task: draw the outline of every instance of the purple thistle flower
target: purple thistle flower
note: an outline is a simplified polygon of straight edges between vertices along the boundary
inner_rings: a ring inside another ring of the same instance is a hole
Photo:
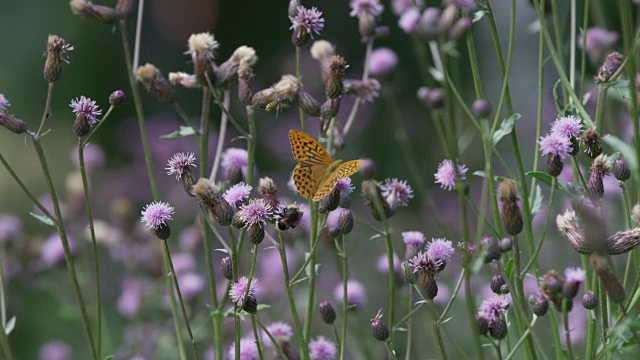
[[[370,15],[370,16],[377,17],[381,15],[384,9],[384,7],[379,0],[351,0],[350,5],[351,9],[350,16],[355,17]]]
[[[398,21],[398,25],[406,34],[413,33],[416,29],[420,21],[420,14],[418,10],[412,7],[403,13],[400,17]]]
[[[117,305],[118,311],[124,318],[131,318],[138,314],[142,303],[144,284],[142,281],[135,279],[125,279],[122,284],[122,291],[117,300]]]
[[[415,9],[414,2],[414,0],[392,0],[391,2],[391,6],[394,13],[399,16],[403,14],[407,11],[411,9]],[[422,9],[424,6],[424,0],[417,0],[416,3],[418,8]]]
[[[272,323],[266,327],[267,330],[271,335],[278,343],[291,341],[290,340],[293,335],[293,330],[291,326],[284,322],[280,321],[278,322]],[[265,332],[263,335],[263,341],[267,346],[271,346],[273,344]]]
[[[180,286],[182,295],[186,300],[191,299],[195,296],[202,292],[206,284],[206,283],[202,276],[192,272],[189,272],[179,276]]]
[[[569,115],[569,116],[559,118],[552,124],[551,129],[551,134],[558,134],[563,136],[567,138],[577,137],[577,134],[582,131],[582,125],[579,119],[573,116]]]
[[[454,6],[460,10],[470,10],[475,9],[476,5],[474,0],[447,0],[447,4],[449,5],[453,5]]]
[[[422,246],[426,240],[425,235],[422,233],[418,231],[410,231],[406,232],[402,233],[403,242],[408,246],[410,246],[418,248]]]
[[[543,155],[548,155],[557,156],[561,159],[566,158],[571,150],[571,143],[569,139],[561,135],[557,134],[548,134],[547,136],[541,137],[539,142],[540,146],[540,150]]]
[[[11,105],[11,104],[7,98],[6,99],[5,95],[0,93],[0,110],[6,110],[7,107]]]
[[[231,286],[229,292],[230,298],[232,302],[241,307],[247,287],[248,283],[248,277],[244,276]],[[257,286],[257,279],[253,278],[250,285],[249,290],[248,296],[252,296],[255,297],[256,293],[259,289]]]
[[[586,272],[582,268],[576,267],[568,268],[566,268],[564,272],[566,282],[579,283],[583,283],[585,280],[586,276]]]
[[[391,179],[386,179],[380,186],[382,193],[382,195],[393,210],[400,206],[407,206],[409,200],[413,198],[413,191],[412,189],[405,180],[399,180],[396,178]]]
[[[41,346],[39,353],[39,360],[68,360],[72,358],[72,352],[70,347],[65,342],[59,341],[52,341],[48,342]]]
[[[352,181],[348,176],[347,178],[339,179],[336,184],[335,188],[338,192],[339,190],[341,194],[345,194],[347,195],[353,193],[355,186],[352,185]]]
[[[41,265],[46,268],[61,263],[65,261],[64,249],[60,238],[58,234],[53,234],[46,239],[42,244],[40,248],[40,257]],[[74,255],[77,251],[76,243],[70,238],[68,238],[69,245],[71,254]]]
[[[456,181],[456,171],[452,160],[444,159],[438,166],[437,172],[434,174],[435,178],[435,183],[439,183],[441,188],[450,191],[454,189]],[[465,165],[457,164],[458,170],[457,168],[459,179],[462,181],[466,179],[466,174],[468,169]]]
[[[251,199],[248,204],[244,205],[240,207],[239,216],[243,223],[248,227],[255,224],[265,224],[268,219],[272,216],[272,210],[271,206],[262,199],[257,200]]]
[[[297,13],[295,17],[290,17],[290,21],[292,22],[290,29],[294,29],[300,27],[313,38],[313,34],[319,34],[324,27],[324,23],[325,21],[322,17],[323,13],[315,7],[308,9],[303,6],[297,6]]]
[[[96,125],[99,121],[97,118],[97,116],[102,114],[102,112],[99,108],[96,102],[82,95],[79,99],[77,98],[71,101],[70,106],[73,112],[77,115],[83,115],[88,121],[91,126]]]
[[[361,307],[366,304],[366,292],[363,284],[356,280],[352,279],[347,281],[347,302],[349,306]],[[334,297],[337,301],[342,302],[344,297],[343,288],[343,282],[337,285],[334,291]]]
[[[250,337],[248,338],[242,338],[240,341],[240,355],[238,359],[235,358],[235,344],[230,347],[228,354],[228,359],[245,360],[259,360],[259,354],[257,346],[254,337]]]
[[[19,218],[12,215],[0,215],[0,245],[10,240],[12,240],[18,237],[22,231],[22,224]]]
[[[169,203],[163,202],[159,202],[155,201],[147,205],[146,205],[141,213],[142,214],[141,221],[144,222],[146,227],[157,229],[161,226],[166,224],[167,221],[172,219],[172,214],[174,214],[174,209]]]
[[[188,171],[191,166],[196,166],[195,164],[196,158],[194,153],[180,153],[175,154],[168,160],[167,174],[171,175],[175,174],[178,181],[185,171]]]
[[[434,238],[428,243],[426,248],[426,252],[428,256],[434,259],[442,261],[448,261],[451,257],[455,250],[452,245],[452,242],[443,238]]]
[[[244,182],[240,182],[226,190],[223,196],[226,201],[231,205],[236,208],[243,204],[248,198],[252,189],[250,185],[245,184]]]
[[[236,168],[241,170],[244,179],[246,177],[248,162],[248,154],[247,150],[239,148],[228,148],[221,156],[221,167],[228,173],[230,169]]]
[[[436,259],[431,257],[427,252],[419,252],[417,255],[409,260],[409,264],[413,267],[413,273],[424,272],[435,272],[439,269],[441,265],[440,261]]]
[[[389,272],[389,263],[387,254],[383,254],[378,257],[378,258],[376,266],[377,270],[381,273],[385,273],[385,274]],[[393,256],[394,262],[394,272],[399,272],[400,270],[400,264],[401,262],[397,255],[394,252]]]
[[[376,49],[371,52],[369,60],[369,69],[371,76],[376,77],[381,77],[389,74],[395,69],[398,64],[399,60],[397,55],[394,51],[390,49],[385,47],[381,47]]]
[[[337,349],[335,344],[331,341],[322,336],[319,336],[309,342],[309,355],[311,360],[335,360],[337,353]]]
[[[583,33],[579,34],[576,40],[578,48],[582,49],[584,41],[585,43],[585,50],[589,56],[590,61],[593,63],[597,63],[603,58],[610,47],[618,41],[619,37],[618,33],[614,31],[608,31],[599,27],[593,27],[586,30],[586,33]],[[586,42],[584,37],[586,35]]]
[[[502,318],[506,312],[509,306],[509,301],[503,296],[496,295],[484,300],[481,304],[478,311],[478,315],[485,318],[491,323],[492,323]]]

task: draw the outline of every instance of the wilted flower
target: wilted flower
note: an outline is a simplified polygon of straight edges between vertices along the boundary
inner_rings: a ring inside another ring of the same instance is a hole
[[[375,17],[377,17],[381,15],[384,9],[384,7],[379,0],[351,0],[350,5],[351,9],[352,9],[349,15],[352,17],[358,17],[368,15]]]
[[[45,80],[49,82],[55,82],[60,78],[62,70],[62,62],[69,63],[66,53],[73,50],[75,48],[69,44],[62,38],[56,35],[49,35],[48,39],[45,66],[43,72]]]
[[[556,223],[559,230],[567,239],[576,251],[583,254],[589,254],[591,250],[585,239],[584,233],[579,224],[575,211],[566,210],[564,214],[557,216]]]
[[[380,93],[381,86],[379,81],[375,79],[368,79],[364,80],[344,80],[345,94],[353,94],[360,98],[364,103],[369,102],[373,102],[375,98],[379,97]]]
[[[444,159],[438,166],[438,171],[434,174],[435,178],[435,183],[440,184],[441,188],[445,189],[450,191],[454,189],[457,180],[464,181],[466,178],[466,174],[468,169],[465,165],[457,164],[457,175],[456,172],[455,166],[452,160]]]

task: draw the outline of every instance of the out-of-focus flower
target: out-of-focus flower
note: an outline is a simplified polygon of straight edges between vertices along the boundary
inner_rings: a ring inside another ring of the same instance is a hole
[[[576,41],[578,48],[582,49],[585,41],[585,50],[587,53],[591,62],[595,64],[599,63],[612,46],[618,41],[619,37],[618,33],[614,31],[608,31],[599,27],[593,27],[586,30],[586,41],[583,34],[579,34]]]
[[[445,262],[449,260],[455,251],[452,245],[452,242],[444,238],[434,238],[427,244],[426,249],[426,253],[432,258],[441,261]]]
[[[242,338],[240,341],[240,356],[237,360],[259,360],[259,354],[257,346],[254,337],[249,337],[247,338]],[[236,359],[236,352],[235,345],[232,345],[228,352],[228,359]]]
[[[0,245],[7,242],[12,240],[18,237],[22,231],[22,224],[19,218],[12,215],[6,215],[2,214],[4,215],[0,215]]]
[[[117,304],[118,312],[123,316],[127,318],[133,318],[139,311],[142,303],[144,284],[141,280],[130,278],[132,279],[125,279],[122,284],[122,288],[121,293],[117,300]]]
[[[366,303],[366,293],[364,285],[358,281],[353,279],[347,280],[347,303],[349,306],[360,307],[364,306]],[[344,297],[343,288],[343,283],[341,283],[334,289],[334,297],[337,301],[342,302]]]
[[[383,254],[378,257],[378,258],[376,267],[379,272],[384,273],[388,273],[389,271],[389,263],[387,254]],[[394,252],[393,256],[394,272],[397,272],[396,273],[400,271],[400,260],[396,254]]]
[[[364,103],[368,102],[372,103],[374,99],[380,96],[381,85],[379,81],[375,79],[359,80],[344,80],[344,88],[345,94],[353,94],[360,98]]]
[[[395,14],[400,16],[411,9],[415,9],[414,0],[392,0],[391,5],[392,9]],[[418,8],[422,9],[424,6],[424,0],[415,1]]]
[[[170,72],[168,76],[169,76],[169,81],[172,85],[176,86],[180,86],[185,88],[189,88],[189,89],[198,87],[198,82],[196,77],[194,74],[190,74],[183,72]]]
[[[6,99],[5,95],[0,93],[0,110],[4,111],[7,107],[11,105],[11,104],[7,98]]]
[[[322,336],[318,336],[309,342],[309,355],[311,360],[335,360],[337,353],[337,349],[335,344],[329,340]]]
[[[413,33],[419,25],[421,15],[418,10],[413,7],[402,13],[398,21],[398,25],[406,34]]]
[[[60,341],[51,341],[42,345],[39,351],[39,360],[70,360],[72,357],[72,352],[71,347],[64,342]]]
[[[57,234],[53,234],[47,238],[41,246],[40,251],[40,259],[44,267],[50,267],[61,263],[65,261],[64,251],[62,243],[60,238]],[[67,238],[69,244],[69,248],[72,255],[74,255],[77,251],[76,243],[71,238]]]
[[[392,210],[397,208],[401,206],[407,206],[409,200],[413,198],[413,191],[412,189],[405,180],[399,180],[396,178],[391,179],[387,179],[379,186],[382,191],[382,195],[391,208]]]
[[[381,47],[376,49],[371,52],[369,60],[369,67],[370,75],[376,77],[383,77],[389,74],[394,71],[398,64],[399,60],[397,55],[394,51],[390,49],[385,47]]]
[[[464,181],[466,178],[466,174],[468,169],[465,165],[457,164],[457,173],[452,160],[444,159],[438,166],[437,172],[434,174],[435,178],[435,183],[440,184],[440,187],[449,191],[453,190],[455,186],[457,180]]]
[[[247,150],[239,148],[227,148],[221,156],[221,166],[224,171],[229,179],[234,183],[236,183],[243,179],[246,179],[248,162],[248,155]]]
[[[205,287],[206,283],[202,276],[198,274],[191,272],[186,273],[178,276],[180,283],[180,287],[182,295],[186,300],[192,299],[195,296],[202,292]]]
[[[379,0],[351,0],[350,5],[351,9],[350,16],[354,17],[358,17],[367,15],[377,17],[381,15],[384,9],[384,7]]]
[[[448,0],[445,2],[449,5],[455,6],[457,9],[462,10],[468,10],[466,11],[473,10],[476,6],[476,4],[474,0]]]
[[[276,341],[276,342],[280,344],[284,342],[289,342],[293,334],[293,330],[291,326],[284,322],[280,321],[278,322],[272,323],[265,327],[267,330]],[[268,336],[263,332],[263,343],[268,346],[272,346],[272,343]]]

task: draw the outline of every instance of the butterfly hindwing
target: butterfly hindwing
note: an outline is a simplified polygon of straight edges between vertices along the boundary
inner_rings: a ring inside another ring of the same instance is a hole
[[[313,200],[318,201],[325,197],[333,190],[336,185],[338,180],[352,175],[360,170],[360,160],[353,160],[340,164],[332,173],[325,175],[327,176],[323,179],[313,197]]]
[[[289,137],[294,158],[299,162],[303,164],[329,166],[333,161],[331,157],[322,146],[322,145],[310,136],[300,131],[294,130],[289,130]]]
[[[318,166],[312,166],[300,164],[297,164],[293,173],[293,178],[296,188],[300,194],[307,198],[312,198],[317,191],[318,187],[322,180],[322,178],[326,172],[326,167]]]

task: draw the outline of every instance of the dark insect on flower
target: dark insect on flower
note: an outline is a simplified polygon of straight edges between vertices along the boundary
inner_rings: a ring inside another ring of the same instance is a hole
[[[268,111],[275,111],[276,115],[276,116],[281,112],[286,109],[287,109],[291,106],[292,102],[288,99],[283,98],[279,98],[270,102],[265,105],[265,110]]]
[[[296,227],[303,216],[304,212],[300,210],[299,206],[293,205],[288,205],[288,206],[278,211],[277,215],[276,226],[278,230],[283,231]]]

